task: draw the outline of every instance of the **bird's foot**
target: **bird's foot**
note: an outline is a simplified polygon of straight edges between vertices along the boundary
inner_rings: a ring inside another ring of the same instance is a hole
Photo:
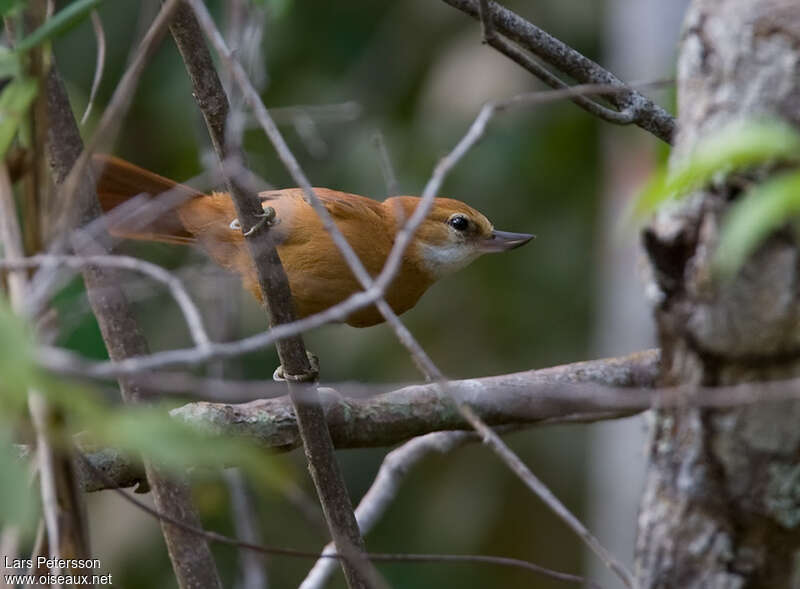
[[[244,232],[244,237],[249,237],[262,227],[274,224],[276,216],[276,212],[274,208],[270,206],[264,208],[264,213],[255,215],[259,217],[259,221],[248,230]],[[237,231],[242,229],[240,221],[236,217],[229,225],[230,228]]]
[[[273,374],[273,380],[277,382],[283,382],[287,381],[296,382],[314,382],[318,380],[319,374],[319,360],[317,356],[309,351],[306,352],[311,368],[308,373],[299,375],[286,375],[284,369],[283,365],[279,365],[275,370]]]

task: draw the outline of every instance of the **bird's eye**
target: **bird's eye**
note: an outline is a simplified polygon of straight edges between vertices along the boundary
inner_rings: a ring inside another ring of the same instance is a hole
[[[469,222],[467,218],[463,215],[455,215],[450,217],[448,221],[449,225],[458,231],[464,231],[469,227]]]

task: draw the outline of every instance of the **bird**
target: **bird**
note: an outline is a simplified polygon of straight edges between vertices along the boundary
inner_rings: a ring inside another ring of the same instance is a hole
[[[198,244],[217,264],[240,275],[245,288],[261,301],[257,274],[240,227],[232,200],[226,192],[202,193],[114,156],[97,154],[93,156],[99,202],[105,214],[140,194],[155,197],[169,190],[182,194],[181,202],[145,224],[111,218],[108,231],[117,237],[177,244]],[[463,202],[449,198],[435,198],[430,212],[417,229],[394,277],[385,290],[385,300],[398,316],[414,307],[426,290],[438,280],[463,268],[484,254],[512,250],[529,242],[535,235],[496,230],[486,216]],[[295,312],[301,318],[324,311],[363,289],[313,208],[305,199],[300,187],[259,192],[262,208],[272,207],[275,215],[270,227],[280,260],[287,275]],[[421,200],[415,196],[393,196],[381,202],[370,198],[326,188],[313,188],[315,193],[370,275],[374,278],[381,272],[398,232]],[[355,310],[343,322],[355,327],[369,327],[385,321],[382,315],[374,305]]]

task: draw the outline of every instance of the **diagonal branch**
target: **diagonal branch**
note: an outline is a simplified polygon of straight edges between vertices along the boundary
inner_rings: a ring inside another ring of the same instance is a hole
[[[381,518],[399,492],[399,488],[405,476],[415,465],[434,452],[445,454],[476,438],[473,432],[436,432],[415,438],[387,454],[371,486],[360,502],[356,510],[356,515],[362,535],[366,536],[374,527]],[[323,589],[335,570],[335,563],[327,556],[335,551],[334,545],[330,543],[324,547],[320,557],[301,584],[298,589]]]
[[[551,87],[562,88],[566,84],[520,48],[530,52],[547,64],[582,84],[609,84],[624,91],[606,97],[620,112],[600,113],[597,108],[605,108],[598,104],[578,97],[573,99],[578,105],[596,115],[618,124],[633,123],[670,144],[675,133],[676,123],[674,117],[647,97],[629,87],[613,74],[571,47],[531,23],[512,11],[494,2],[489,2],[486,18],[482,21],[487,42],[496,49],[524,67]],[[443,0],[448,4],[481,21],[481,0]],[[515,45],[498,36],[509,38]],[[619,115],[619,120],[614,120],[614,114]],[[609,113],[611,117],[602,117]]]

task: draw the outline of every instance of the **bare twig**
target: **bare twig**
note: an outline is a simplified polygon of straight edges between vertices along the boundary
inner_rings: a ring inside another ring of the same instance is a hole
[[[622,123],[631,122],[666,142],[671,144],[676,125],[675,119],[661,107],[638,92],[628,87],[614,75],[580,53],[510,10],[494,2],[488,2],[487,18],[482,22],[486,33],[486,22],[490,21],[489,34],[500,34],[520,45],[548,64],[579,82],[585,84],[609,84],[622,90],[608,99],[623,113],[628,113],[633,117],[629,122],[623,117]],[[502,46],[508,49],[507,55],[519,63],[535,65],[527,69],[552,87],[561,87],[564,83],[517,48],[506,43]],[[448,4],[481,21],[481,9],[480,0],[443,0]]]
[[[0,163],[0,241],[3,245],[4,258],[3,262],[10,263],[25,257],[24,248],[22,242],[22,233],[19,225],[13,191],[5,163]],[[15,300],[21,305],[24,300],[27,283],[26,273],[23,271],[9,272],[8,281],[8,295],[10,299]]]
[[[0,268],[5,268],[13,270],[25,268],[34,268],[46,263],[65,266],[78,269],[93,265],[111,268],[131,270],[148,276],[166,286],[180,308],[196,346],[202,347],[208,345],[209,341],[199,310],[194,303],[180,280],[160,266],[134,257],[117,255],[103,255],[81,256],[43,254],[16,260],[0,260]]]
[[[89,117],[94,104],[95,98],[101,82],[105,63],[106,45],[105,33],[103,27],[102,21],[97,11],[92,11],[91,18],[93,28],[97,44],[97,55],[95,72],[86,108],[80,122],[82,126]]]
[[[484,40],[487,44],[517,63],[550,86],[557,89],[568,88],[567,84],[551,73],[537,61],[514,44],[497,34],[491,19],[488,0],[479,0],[480,18],[482,25]],[[570,98],[573,102],[588,112],[605,121],[615,124],[626,125],[635,121],[637,113],[631,107],[618,111],[612,110],[593,99],[577,95]]]
[[[387,454],[370,488],[364,496],[356,510],[356,515],[362,535],[366,536],[379,521],[399,492],[399,488],[407,473],[419,462],[433,452],[445,454],[474,438],[473,432],[436,432],[415,438]],[[319,589],[323,588],[335,570],[334,562],[327,558],[320,558],[300,585],[300,589]],[[322,554],[332,554],[336,547],[330,542],[324,548]]]
[[[365,548],[356,523],[351,502],[335,457],[323,410],[315,388],[304,383],[316,379],[300,334],[278,341],[276,346],[288,385],[311,474],[333,538],[339,551],[346,557],[340,561],[350,589],[381,585],[380,577],[365,557]],[[225,128],[229,107],[227,99],[200,29],[200,23],[225,62],[237,64],[232,75],[247,78],[241,66],[233,59],[203,2],[190,1],[191,6],[182,3],[171,26],[172,34],[180,51],[192,82],[195,97],[207,124],[212,142],[221,162],[233,156],[243,160],[239,153],[232,154],[226,142]],[[269,231],[259,230],[264,212],[258,199],[249,194],[230,177],[227,183],[256,271],[262,297],[267,307],[271,326],[292,323],[295,317],[288,281]],[[254,91],[248,80],[248,88]]]
[[[487,425],[474,409],[471,394],[464,397],[456,394],[443,374],[384,300],[378,300],[376,306],[392,327],[400,341],[410,353],[420,371],[431,381],[436,390],[454,401],[461,417],[480,434],[483,440],[512,471],[555,513],[571,528],[604,563],[612,571],[630,588],[633,584],[632,575],[588,530],[533,473],[496,433]]]

